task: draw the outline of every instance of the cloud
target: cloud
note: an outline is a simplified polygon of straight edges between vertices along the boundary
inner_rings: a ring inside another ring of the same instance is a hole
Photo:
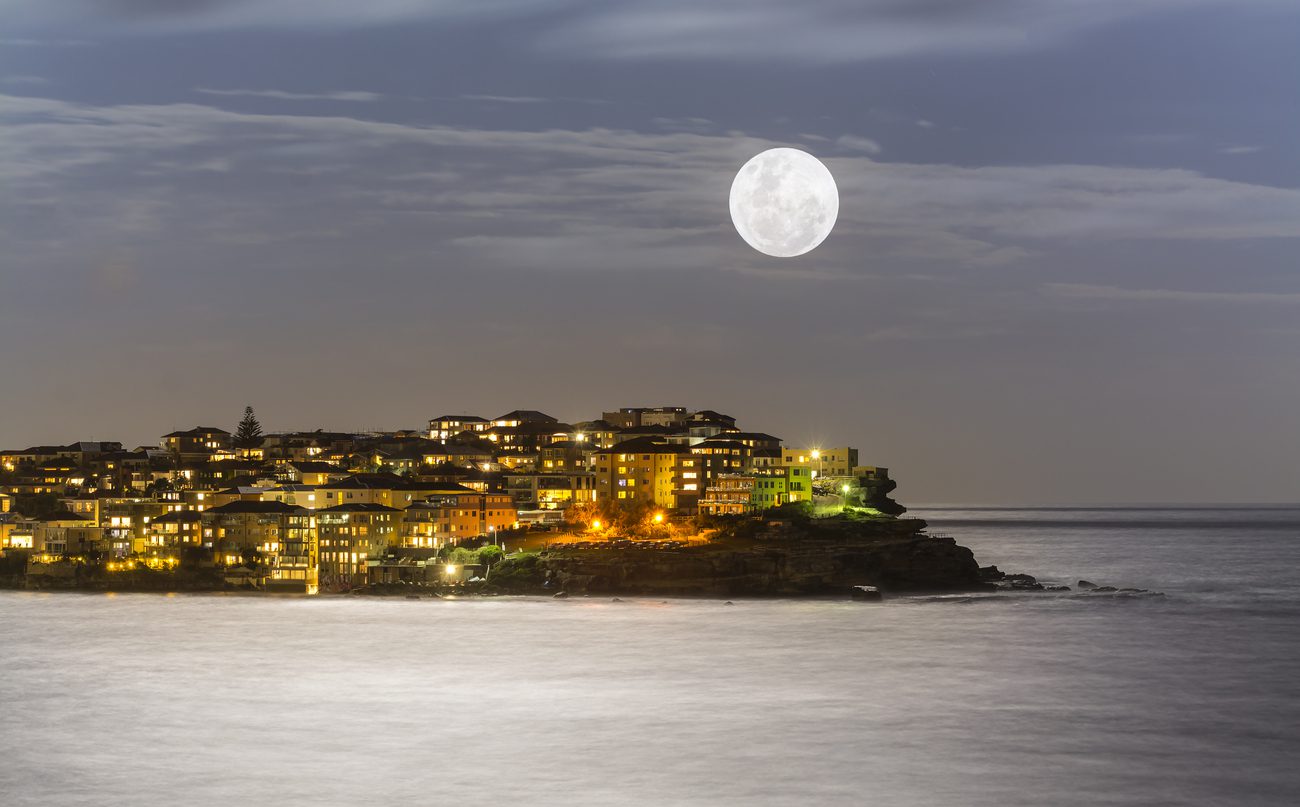
[[[1262,150],[1262,146],[1252,145],[1240,145],[1236,146],[1230,146],[1219,149],[1219,153],[1227,155],[1240,155],[1257,153]]]
[[[546,103],[550,100],[542,97],[530,96],[511,96],[467,94],[458,97],[463,100],[484,101],[512,104],[537,104]]]
[[[1290,292],[1243,292],[1154,289],[1134,289],[1111,286],[1067,283],[1048,283],[1043,286],[1044,291],[1052,296],[1088,299],[1149,302],[1171,302],[1265,304],[1300,304],[1300,293]]]
[[[157,33],[261,28],[322,29],[386,26],[422,20],[464,24],[511,19],[525,21],[535,33],[533,46],[563,58],[803,61],[820,63],[849,62],[932,53],[988,53],[1050,47],[1072,36],[1125,20],[1207,6],[1288,9],[1288,0],[933,0],[905,2],[897,0],[711,0],[497,0],[366,0],[72,0],[58,4],[42,0],[0,0],[0,8],[13,30],[60,28]]]
[[[915,121],[915,125],[921,128],[925,128],[927,129],[932,128],[936,125],[934,123],[928,120],[924,119],[919,119]]]
[[[455,97],[455,100],[477,101],[494,103],[527,105],[534,104],[567,103],[601,105],[611,103],[605,100],[596,98],[565,97],[517,96],[482,94],[466,94]]]
[[[320,100],[362,102],[371,102],[380,100],[384,97],[378,93],[363,91],[332,91],[316,93],[306,93],[267,89],[263,90],[243,89],[219,89],[196,87],[193,91],[204,94],[218,96],[237,96],[266,98],[284,100]]]
[[[711,119],[700,117],[684,117],[680,118],[656,117],[651,122],[656,128],[667,131],[689,132],[702,133],[714,131],[718,128],[717,124]]]
[[[40,86],[47,85],[52,83],[50,79],[44,77],[31,75],[13,75],[0,78],[0,83],[18,86]]]
[[[0,47],[77,47],[91,44],[88,40],[67,39],[32,38],[0,38]],[[4,9],[4,2],[0,0],[0,10]]]
[[[290,244],[279,260],[298,269],[338,260],[338,253],[356,251],[394,261],[438,260],[467,266],[562,271],[766,271],[773,262],[737,247],[726,209],[726,192],[737,168],[756,152],[782,143],[737,133],[601,129],[529,131],[403,124],[333,115],[255,114],[196,104],[95,106],[34,97],[0,96],[0,181],[10,192],[0,197],[0,238],[10,259],[73,265],[110,248],[151,245],[141,264],[156,254],[209,254]],[[883,162],[851,152],[825,159],[841,191],[840,217],[831,239],[797,266],[828,278],[868,274],[887,266],[896,272],[991,268],[1029,262],[1070,247],[1119,240],[1195,242],[1300,237],[1300,191],[1213,178],[1189,171],[1083,165],[971,166]]]
[[[851,135],[843,135],[836,139],[835,143],[841,148],[849,150],[858,151],[873,155],[879,154],[883,149],[876,141],[863,137]]]

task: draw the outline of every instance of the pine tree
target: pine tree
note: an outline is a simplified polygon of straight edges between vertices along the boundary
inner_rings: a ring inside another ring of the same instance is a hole
[[[260,444],[263,433],[262,428],[251,406],[246,406],[243,417],[238,426],[235,438],[235,444],[239,447],[255,447]]]

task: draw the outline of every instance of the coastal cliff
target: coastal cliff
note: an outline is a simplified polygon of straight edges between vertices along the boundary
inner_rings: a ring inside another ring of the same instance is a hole
[[[982,578],[973,553],[950,538],[924,533],[925,522],[917,519],[858,519],[841,517],[765,524],[754,530],[722,530],[707,543],[664,547],[636,541],[557,546],[535,555],[506,559],[494,569],[489,581],[494,588],[515,593],[551,592],[697,596],[777,596],[846,595],[854,586],[874,586],[887,593],[981,591],[993,588]]]

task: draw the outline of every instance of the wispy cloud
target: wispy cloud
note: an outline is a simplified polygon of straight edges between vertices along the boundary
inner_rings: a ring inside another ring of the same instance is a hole
[[[1050,283],[1043,286],[1045,292],[1051,296],[1104,300],[1156,302],[1229,303],[1267,304],[1300,304],[1300,292],[1261,292],[1205,291],[1158,289],[1136,289],[1102,285],[1063,283]]]
[[[1220,148],[1219,152],[1226,155],[1241,155],[1257,153],[1261,151],[1263,147],[1256,145],[1237,145]]]
[[[843,135],[836,139],[835,143],[841,148],[854,151],[858,151],[869,154],[874,155],[881,153],[882,147],[874,140],[864,137],[853,135]]]
[[[456,97],[457,100],[474,101],[505,104],[520,104],[524,105],[539,104],[562,103],[602,105],[611,103],[605,99],[562,96],[551,97],[535,96],[524,96],[481,94],[464,94]]]
[[[0,47],[21,47],[25,48],[50,47],[78,47],[92,44],[87,40],[74,39],[26,38],[0,38]],[[0,12],[4,9],[5,4],[0,1]],[[21,3],[17,4],[10,5],[21,5]]]
[[[310,93],[285,91],[272,89],[221,89],[197,87],[193,91],[204,94],[218,96],[252,97],[285,100],[318,100],[360,102],[373,102],[383,99],[382,94],[365,91],[331,91]]]
[[[535,96],[511,96],[495,95],[473,94],[466,94],[458,97],[463,100],[482,101],[511,104],[539,104],[548,103],[551,99]]]
[[[591,0],[428,0],[151,0],[113,0],[55,3],[44,0],[0,0],[12,30],[41,29],[74,23],[83,28],[133,32],[267,28],[318,29],[386,26],[412,20],[440,20],[458,24],[507,18],[528,20],[535,33],[534,46],[564,58],[736,60],[831,62],[857,61],[923,54],[1001,52],[1051,46],[1068,37],[1128,19],[1214,5],[1226,7],[1286,8],[1289,0],[1009,0],[902,2],[898,0],[806,0],[797,4],[784,0]]]
[[[44,86],[52,83],[50,79],[44,77],[32,75],[13,75],[0,78],[0,83],[16,86]]]
[[[388,256],[436,251],[468,265],[565,270],[678,268],[702,271],[760,269],[771,262],[735,249],[737,240],[726,216],[725,194],[738,167],[756,152],[781,143],[737,133],[592,129],[531,131],[403,124],[341,116],[248,113],[195,104],[96,106],[32,97],[0,96],[0,182],[12,191],[0,198],[0,238],[10,256],[68,259],[150,233],[162,245],[263,245],[287,241],[323,250],[327,245],[371,243]],[[1063,247],[1103,240],[1202,241],[1300,237],[1300,191],[1211,178],[1194,172],[1085,165],[967,166],[884,162],[853,152],[824,158],[841,191],[840,219],[830,240],[800,264],[810,271],[862,273],[889,264],[895,271],[994,267],[1026,262]],[[304,196],[293,177],[309,177],[313,193]],[[297,254],[284,259],[297,265],[309,259]]]

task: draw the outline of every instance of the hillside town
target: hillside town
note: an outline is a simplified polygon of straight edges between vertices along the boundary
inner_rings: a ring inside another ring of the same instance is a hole
[[[514,410],[498,416],[444,415],[430,419],[426,430],[361,433],[314,431],[265,434],[251,406],[234,432],[207,425],[164,434],[157,445],[125,449],[120,442],[94,441],[0,451],[0,553],[26,565],[26,575],[98,573],[166,572],[185,565],[213,570],[226,585],[260,590],[298,592],[341,591],[427,569],[453,580],[475,572],[469,565],[443,562],[456,547],[519,547],[531,537],[581,524],[587,540],[613,537],[600,513],[640,512],[657,525],[700,516],[746,516],[793,504],[859,504],[863,484],[889,479],[886,468],[861,465],[854,447],[786,446],[776,435],[742,430],[735,417],[714,411],[662,406],[621,408],[584,422],[566,423],[537,410]]]

